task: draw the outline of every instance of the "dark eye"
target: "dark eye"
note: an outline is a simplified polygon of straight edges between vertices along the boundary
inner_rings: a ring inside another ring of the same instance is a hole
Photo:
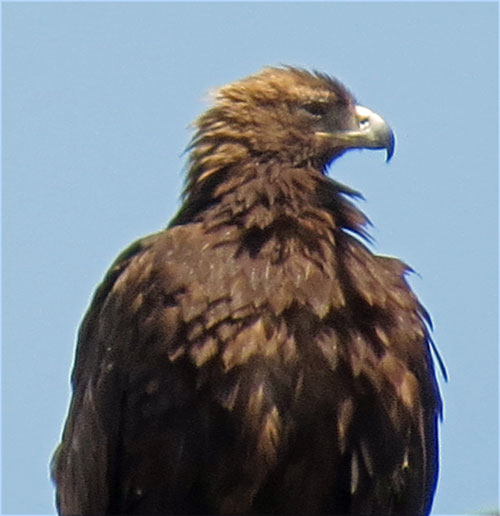
[[[306,103],[302,106],[304,110],[305,110],[309,113],[317,117],[321,117],[325,115],[327,111],[328,105],[324,102],[316,101],[312,101],[307,103]]]

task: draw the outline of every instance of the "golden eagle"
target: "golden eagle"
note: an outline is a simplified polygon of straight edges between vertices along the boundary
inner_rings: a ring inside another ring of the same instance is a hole
[[[61,443],[52,462],[60,515],[156,514],[317,514],[379,516],[417,516],[429,514],[437,478],[437,427],[441,406],[432,358],[428,316],[404,278],[409,268],[397,259],[373,254],[364,242],[367,219],[350,201],[357,193],[325,176],[326,167],[351,148],[386,149],[389,159],[394,149],[394,133],[379,115],[357,104],[342,83],[324,74],[290,67],[271,68],[218,89],[213,106],[199,118],[191,145],[186,186],[180,210],[166,229],[135,242],[117,258],[98,288],[80,328],[72,380],[73,396]]]

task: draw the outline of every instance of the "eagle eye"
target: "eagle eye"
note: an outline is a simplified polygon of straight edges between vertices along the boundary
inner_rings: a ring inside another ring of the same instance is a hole
[[[322,101],[311,101],[302,105],[302,108],[312,115],[316,117],[321,117],[325,115],[327,111],[328,107],[326,103]]]

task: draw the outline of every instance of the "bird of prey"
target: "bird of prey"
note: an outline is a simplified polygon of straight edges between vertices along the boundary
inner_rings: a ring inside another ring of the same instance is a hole
[[[405,280],[409,267],[395,258],[373,254],[367,240],[367,220],[354,203],[357,193],[325,175],[333,161],[349,149],[385,149],[390,159],[394,148],[394,134],[380,115],[356,103],[351,93],[337,80],[324,74],[291,67],[273,67],[218,89],[212,106],[198,119],[190,146],[186,184],[180,209],[166,229],[136,241],[117,258],[98,287],[79,330],[72,380],[73,395],[61,442],[51,464],[60,515],[273,514],[387,516],[420,516],[429,514],[436,483],[438,464],[437,426],[442,407],[433,364],[429,317]]]

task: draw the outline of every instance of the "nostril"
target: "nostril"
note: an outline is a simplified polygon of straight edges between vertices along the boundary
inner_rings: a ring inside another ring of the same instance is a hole
[[[369,118],[364,118],[360,120],[359,125],[359,126],[361,130],[365,130],[370,126],[370,122]]]

